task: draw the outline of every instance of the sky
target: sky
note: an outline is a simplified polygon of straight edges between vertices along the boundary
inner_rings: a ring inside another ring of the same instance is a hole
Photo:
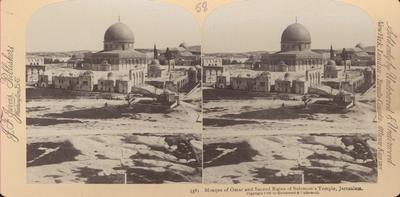
[[[101,50],[103,46],[104,33],[109,26],[118,21],[118,16],[120,16],[120,20],[131,28],[135,36],[135,48],[152,48],[156,42],[158,48],[173,47],[177,47],[180,43],[185,42],[189,45],[198,45],[201,41],[201,34],[200,27],[194,17],[187,11],[176,5],[147,0],[72,0],[63,2],[51,4],[37,10],[31,17],[27,27],[27,52],[44,51],[49,51],[53,52],[77,50]]]
[[[213,11],[207,18],[203,26],[203,42],[202,47],[204,52],[210,53],[215,52],[237,52],[256,51],[260,50],[265,51],[279,51],[281,35],[285,28],[294,22],[297,15],[298,22],[305,26],[310,32],[312,41],[311,47],[314,49],[328,49],[332,43],[334,49],[340,49],[346,47],[353,47],[360,42],[366,46],[375,45],[375,27],[371,18],[361,9],[353,5],[331,0],[244,0],[236,3],[229,4]]]
[[[375,35],[374,24],[370,17],[362,10],[349,4],[331,0],[244,0],[225,5],[211,12],[201,27],[190,12],[176,5],[149,0],[72,0],[63,2],[51,4],[41,8],[33,14],[27,26],[27,52],[44,51],[99,50],[103,48],[104,33],[109,26],[118,21],[118,15],[122,22],[131,28],[135,36],[135,48],[152,48],[155,43],[158,48],[173,47],[184,41],[189,45],[196,45],[201,44],[203,52],[226,52],[267,51],[279,51],[281,34],[286,27],[295,22],[295,18],[309,30],[312,38],[312,49],[327,49],[332,44],[335,49],[340,49],[346,47],[353,47],[360,42],[366,46],[375,45]]]

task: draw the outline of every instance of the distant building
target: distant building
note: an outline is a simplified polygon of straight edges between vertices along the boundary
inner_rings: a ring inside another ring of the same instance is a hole
[[[169,80],[165,82],[165,84],[166,88],[172,91],[176,92],[180,91],[184,88],[189,84],[189,79],[188,75],[186,71],[182,72],[174,72],[170,74]]]
[[[132,87],[132,83],[131,82],[128,78],[128,77],[125,76],[115,81],[115,92],[127,94],[127,93],[131,92]]]
[[[201,46],[199,45],[189,46],[184,42],[175,47],[169,47],[168,50],[170,51],[172,59],[170,61],[173,67],[175,65],[178,66],[191,66],[200,65],[201,63]],[[162,50],[159,50],[159,54],[157,58],[161,64],[167,64],[166,51],[166,49]]]
[[[364,75],[364,70],[356,69],[352,70],[347,70],[344,74],[344,76],[337,78],[329,78],[322,80],[322,84],[330,87],[336,89],[344,90],[348,92],[356,92],[361,88],[366,86],[367,85],[372,85],[366,83],[366,78]]]
[[[217,77],[217,81],[215,84],[215,88],[231,88],[236,90],[240,90],[256,92],[276,92],[287,93],[304,94],[308,93],[309,87],[319,87],[321,84],[321,79],[322,75],[320,69],[314,68],[316,69],[308,69],[305,73],[299,72],[277,72],[259,71],[249,70],[245,69],[233,70],[229,72],[230,76],[228,76],[228,72],[226,72],[222,75]]]
[[[174,70],[168,73],[167,74],[166,76],[154,78],[148,78],[146,82],[148,84],[153,86],[157,88],[163,89],[165,88],[171,91],[176,92],[186,90],[184,89],[188,87],[188,85],[193,83],[195,79],[191,79],[191,76],[194,77],[193,73],[190,75],[191,72],[185,69],[181,69],[177,70]]]
[[[307,69],[305,76],[305,81],[308,81],[311,88],[312,87],[319,87],[317,86],[321,85],[321,80],[322,76],[321,71],[319,68],[312,68],[308,70]]]
[[[278,92],[287,93],[291,93],[292,91],[292,82],[291,80],[283,79],[279,79],[275,81],[275,91]]]
[[[172,51],[175,60],[175,64],[178,65],[183,65],[190,66],[199,65],[201,61],[200,59],[201,55],[201,47],[199,46],[189,46],[184,42],[183,42],[176,48],[171,48],[171,53]]]
[[[199,69],[198,71],[195,67],[191,67],[190,69],[189,67],[188,74],[189,83],[192,84],[197,84],[199,80],[199,76],[198,75],[200,74]]]
[[[29,66],[35,66],[44,65],[44,58],[40,56],[35,56],[27,55],[26,58],[26,65]]]
[[[344,61],[349,60],[353,66],[370,66],[375,65],[375,47],[373,46],[369,46],[365,47],[362,43],[358,43],[354,48],[346,48],[339,50],[335,51],[336,55],[335,57],[335,61],[340,64],[343,64]]]
[[[202,64],[203,72],[203,83],[210,84],[214,84],[217,80],[217,76],[221,76],[224,72],[224,68],[222,65],[222,58],[215,57],[211,56],[203,56],[201,60]]]
[[[362,53],[364,57],[371,56],[367,53],[362,51],[363,47],[360,43],[356,45],[356,50],[347,49],[343,49],[339,55],[335,54],[331,46],[331,59],[324,67],[324,79],[322,83],[332,88],[337,89],[344,90],[350,92],[362,91],[371,86],[375,81],[375,74],[370,65],[365,68],[361,68],[360,65],[353,67],[354,55]],[[334,59],[342,65],[337,66]]]
[[[51,87],[61,89],[73,90],[84,91],[95,91],[108,92],[125,93],[129,93],[133,87],[138,87],[144,85],[145,81],[144,71],[142,67],[139,66],[131,70],[130,69],[128,73],[124,72],[108,72],[105,77],[103,72],[94,72],[90,70],[78,73],[74,72],[56,74],[51,77],[51,84],[49,78],[49,74],[40,75],[40,79],[38,83],[37,83],[39,87]]]
[[[94,79],[94,75],[92,71],[86,71],[82,73],[81,73],[78,78],[78,82],[79,88],[77,89],[84,91],[92,91],[94,87],[95,82]]]
[[[71,57],[70,56],[59,54],[61,55],[55,54],[57,55],[50,56],[46,56],[45,61],[45,63],[54,64],[67,62]]]
[[[35,85],[38,81],[39,80],[39,76],[43,74],[45,72],[44,59],[43,57],[37,56],[32,56],[28,55],[27,57],[26,55],[26,83],[29,85]]]
[[[72,55],[72,56],[67,62],[67,66],[71,68],[78,68],[76,69],[82,68],[82,64],[84,60],[84,54],[75,54],[77,55]]]
[[[308,88],[309,90],[310,85],[308,81],[300,80],[293,80],[292,83],[292,92],[296,94],[304,94],[308,93]]]
[[[368,67],[369,68],[365,68],[363,74],[364,74],[365,82],[367,85],[371,85],[375,83],[375,74],[373,69]]]
[[[140,66],[137,66],[130,70],[129,71],[129,79],[132,83],[132,86],[140,86],[144,85],[145,81],[145,77],[144,68]]]
[[[215,85],[216,88],[225,88],[230,87],[231,83],[230,85],[230,78],[231,80],[230,76],[224,75],[219,75],[221,76],[217,76],[217,79]]]
[[[308,93],[309,88],[312,87],[317,87],[321,85],[321,76],[322,76],[319,69],[308,69],[305,74],[297,73],[298,74],[287,72],[289,73],[285,73],[284,78],[275,80],[275,84],[274,89],[276,92],[289,93],[304,94]]]
[[[64,75],[66,74],[61,74],[57,76],[53,76],[52,81],[55,88],[61,89],[74,90],[78,89],[78,78],[76,75],[72,74]]]
[[[271,82],[271,74],[268,72],[263,72],[263,73],[255,75],[250,74],[242,75],[240,74],[236,76],[230,78],[230,81],[232,89],[249,91],[262,92],[270,92]],[[225,79],[222,77],[218,79]]]
[[[109,73],[106,79],[103,77],[99,79],[97,85],[98,91],[103,92],[115,92],[115,77],[111,75],[113,74],[111,73]]]
[[[39,75],[39,78],[37,84],[38,87],[47,88],[49,85],[49,79],[48,75]]]
[[[204,66],[215,67],[222,67],[222,58],[217,57],[213,56],[203,56],[201,60],[201,64],[204,68]]]
[[[234,54],[234,55],[226,57],[223,57],[222,60],[223,64],[245,64],[249,58],[247,56],[240,54]]]

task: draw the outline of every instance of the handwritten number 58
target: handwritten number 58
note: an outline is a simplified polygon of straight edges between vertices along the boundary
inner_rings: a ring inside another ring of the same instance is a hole
[[[204,1],[197,3],[195,9],[198,13],[202,12],[206,12],[208,10],[207,1]]]

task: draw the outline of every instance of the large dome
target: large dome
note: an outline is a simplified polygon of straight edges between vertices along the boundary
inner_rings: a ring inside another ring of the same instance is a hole
[[[122,23],[118,22],[110,26],[106,31],[104,37],[104,42],[134,42],[134,35],[130,28],[126,25]]]
[[[302,25],[298,23],[295,23],[290,25],[283,31],[281,39],[281,42],[296,42],[311,43],[311,36],[308,30]]]

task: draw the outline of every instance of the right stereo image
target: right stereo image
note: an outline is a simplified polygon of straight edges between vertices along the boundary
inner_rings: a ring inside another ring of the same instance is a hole
[[[324,0],[285,1],[271,0],[253,0],[233,3],[219,8],[209,15],[203,26],[202,58],[203,110],[203,183],[239,184],[254,183],[284,183],[288,184],[365,182],[376,183],[377,175],[376,145],[377,141],[375,39],[374,21],[363,10],[346,3]]]

